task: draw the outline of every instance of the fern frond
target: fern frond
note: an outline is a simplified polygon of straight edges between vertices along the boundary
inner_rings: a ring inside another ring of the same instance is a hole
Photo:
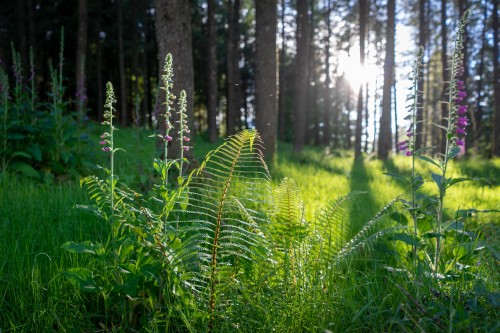
[[[267,242],[261,230],[268,225],[268,213],[273,207],[269,173],[261,151],[262,143],[258,132],[246,130],[231,137],[216,150],[208,155],[202,166],[191,175],[191,181],[184,194],[189,200],[186,208],[182,209],[180,203],[174,206],[167,217],[167,224],[183,239],[182,245],[174,251],[173,256],[176,265],[184,267],[186,280],[200,295],[208,294],[207,302],[212,324],[216,308],[224,297],[224,292],[239,273],[240,269],[249,264],[267,248]]]
[[[366,223],[360,231],[353,236],[351,240],[342,247],[338,254],[336,259],[340,260],[360,249],[365,248],[372,250],[376,240],[385,234],[390,233],[405,227],[405,226],[389,228],[378,231],[376,230],[376,226],[382,221],[384,217],[392,212],[395,204],[399,202],[399,197],[394,199],[375,215],[371,220]]]
[[[293,243],[306,234],[307,228],[304,216],[304,207],[299,188],[294,180],[289,178],[283,178],[275,195],[275,200],[276,210],[272,219],[272,223],[270,227],[270,232],[274,242],[279,250],[283,250],[283,248],[287,248],[289,244]]]
[[[321,256],[325,256],[330,258],[338,253],[344,245],[348,242],[349,238],[352,233],[351,226],[349,219],[349,213],[353,199],[357,195],[362,194],[363,192],[354,191],[333,201],[329,202],[328,206],[324,209],[320,210],[316,217],[316,222],[315,227],[317,235],[319,239],[319,252]]]

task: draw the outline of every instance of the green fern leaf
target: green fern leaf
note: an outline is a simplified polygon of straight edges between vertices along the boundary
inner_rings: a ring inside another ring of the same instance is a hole
[[[183,267],[185,271],[183,275],[187,283],[207,302],[212,325],[215,317],[216,308],[221,304],[225,294],[240,272],[262,255],[268,246],[262,230],[269,224],[267,215],[273,206],[269,172],[263,158],[261,150],[262,142],[257,132],[246,130],[231,137],[215,151],[210,153],[200,168],[191,175],[190,185],[185,190],[189,201],[186,209],[182,209],[179,202],[169,214],[167,223],[182,239],[182,245],[173,252],[173,262],[175,266]]]

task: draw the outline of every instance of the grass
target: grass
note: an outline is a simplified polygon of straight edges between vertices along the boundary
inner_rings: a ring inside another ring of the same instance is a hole
[[[61,275],[64,270],[71,267],[84,267],[88,264],[85,256],[73,255],[60,249],[61,244],[69,240],[78,241],[98,239],[106,236],[107,228],[93,216],[74,208],[75,204],[88,204],[89,199],[76,180],[59,183],[36,183],[11,175],[3,174],[0,179],[0,308],[0,332],[90,332],[101,325],[99,297],[80,292]],[[302,270],[293,284],[288,286],[256,285],[251,291],[239,290],[247,305],[233,309],[221,331],[265,331],[288,332],[311,331],[410,331],[419,327],[438,331],[458,321],[455,330],[484,329],[498,329],[498,312],[473,310],[461,311],[462,304],[450,305],[448,301],[429,300],[436,303],[425,314],[401,291],[408,287],[404,277],[389,274],[383,269],[382,256],[369,259],[362,257],[343,263],[338,269],[327,275],[331,281],[319,281],[318,269],[312,259],[304,258],[300,265]],[[270,164],[274,188],[284,176],[295,179],[301,191],[306,211],[306,220],[312,221],[317,210],[336,198],[353,191],[367,192],[359,197],[350,213],[349,221],[358,229],[392,199],[405,191],[400,184],[382,173],[409,170],[409,161],[399,156],[387,162],[368,159],[354,163],[350,153],[335,153],[324,149],[310,148],[299,154],[294,154],[291,145],[280,144],[277,158]],[[470,182],[458,185],[451,190],[446,202],[449,215],[457,208],[500,209],[500,159],[457,161],[451,164],[451,173],[458,175],[486,177],[498,182],[493,186],[483,186]],[[118,131],[115,141],[128,152],[116,154],[117,175],[128,184],[147,184],[152,178],[151,156],[154,152],[154,144],[147,133],[127,129]],[[499,214],[483,215],[478,222],[490,226],[485,235],[494,241],[498,240]],[[495,269],[483,272],[490,283],[484,289],[499,291],[498,262]],[[217,146],[195,138],[194,143],[196,156],[201,160],[206,153]],[[105,155],[99,154],[96,159],[100,165],[106,165]],[[426,175],[429,169],[419,163],[419,171]],[[424,189],[430,193],[434,190],[430,182]],[[432,320],[433,316],[439,316],[441,323]],[[450,295],[458,291],[448,290]]]

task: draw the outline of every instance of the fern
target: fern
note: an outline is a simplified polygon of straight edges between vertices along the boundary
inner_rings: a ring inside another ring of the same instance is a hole
[[[207,308],[210,316],[208,327],[212,331],[218,305],[222,306],[229,287],[237,280],[242,268],[248,269],[256,258],[261,257],[267,248],[267,243],[262,231],[268,224],[268,212],[272,206],[272,198],[270,184],[270,176],[261,151],[261,141],[257,132],[247,130],[233,136],[217,149],[208,155],[201,167],[191,175],[191,182],[184,194],[189,199],[187,207],[182,199],[168,215],[168,228],[175,231],[175,239],[181,239],[183,243],[174,250],[173,257],[174,264],[184,268],[185,283],[207,303]]]
[[[276,211],[273,217],[273,222],[271,225],[270,232],[274,242],[279,251],[289,247],[291,244],[304,237],[307,232],[307,226],[304,217],[304,208],[299,188],[294,180],[290,178],[284,178],[281,182],[275,196]]]
[[[319,255],[330,258],[335,255],[338,254],[349,238],[352,233],[351,226],[348,219],[348,214],[351,208],[354,196],[361,194],[363,192],[352,192],[335,200],[330,202],[326,208],[319,211],[316,216],[316,221],[315,228],[317,238],[319,238]]]

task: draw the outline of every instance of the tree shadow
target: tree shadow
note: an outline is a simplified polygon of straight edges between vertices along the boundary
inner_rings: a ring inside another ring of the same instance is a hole
[[[354,201],[350,211],[349,221],[350,221],[351,232],[356,233],[361,229],[363,225],[371,219],[378,210],[378,208],[374,198],[374,194],[370,187],[370,177],[368,174],[363,158],[359,158],[354,161],[351,169],[350,186],[350,192],[364,192],[354,200]]]

